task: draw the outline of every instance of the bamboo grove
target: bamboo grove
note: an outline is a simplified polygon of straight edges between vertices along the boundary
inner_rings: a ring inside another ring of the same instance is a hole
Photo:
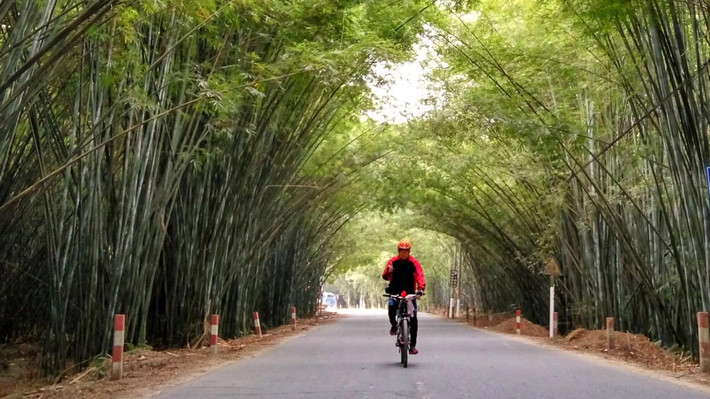
[[[127,314],[126,342],[165,346],[198,344],[209,313],[223,316],[220,331],[226,338],[251,332],[251,312],[259,311],[265,328],[285,323],[292,305],[304,314],[312,312],[334,251],[328,242],[358,204],[334,195],[349,179],[318,166],[329,158],[326,136],[347,128],[352,114],[361,108],[370,63],[404,56],[420,28],[422,21],[401,24],[424,7],[423,2],[405,1],[387,7],[364,1],[266,2],[260,1],[223,1],[11,0],[0,3],[0,270],[0,340],[30,339],[44,342],[43,368],[54,375],[69,366],[85,367],[92,358],[106,353],[110,345],[113,313]]]
[[[379,258],[389,255],[391,237],[415,226],[415,245],[431,278],[428,305],[446,304],[448,268],[461,268],[464,294],[472,307],[505,311],[519,306],[530,320],[547,324],[547,277],[539,272],[553,256],[562,268],[556,299],[564,329],[600,326],[606,316],[617,316],[619,327],[696,353],[695,313],[710,308],[710,217],[705,168],[708,164],[710,11],[704,3],[662,0],[448,1],[227,1],[9,0],[0,2],[0,343],[26,339],[44,343],[43,366],[52,375],[72,365],[82,367],[109,348],[113,313],[127,314],[127,342],[163,346],[198,345],[209,313],[220,313],[223,336],[237,336],[251,331],[251,311],[259,311],[266,328],[285,322],[290,305],[311,313],[326,277],[342,271],[334,285],[375,304],[381,287]],[[378,125],[359,116],[371,105],[368,87],[372,66],[382,60],[397,62],[411,57],[414,43],[425,40],[437,48],[438,66],[429,72],[439,93],[428,100],[434,110],[404,125]]]
[[[704,2],[646,1],[577,1],[541,2],[492,0],[477,3],[474,14],[451,11],[453,24],[441,27],[430,35],[447,65],[431,72],[446,92],[438,101],[437,111],[409,125],[412,138],[389,162],[407,168],[406,176],[419,176],[404,184],[427,188],[409,199],[410,206],[420,208],[420,225],[453,236],[461,243],[461,254],[455,258],[472,277],[466,289],[477,308],[505,311],[520,305],[525,316],[543,325],[547,324],[548,277],[540,273],[548,260],[555,257],[564,273],[558,281],[557,302],[562,331],[577,327],[600,328],[606,316],[616,317],[621,330],[637,332],[697,355],[696,313],[710,308],[710,273],[708,195],[705,168],[710,162],[708,142],[709,10]],[[381,201],[391,201],[392,195],[384,194]],[[416,159],[401,154],[416,153]]]

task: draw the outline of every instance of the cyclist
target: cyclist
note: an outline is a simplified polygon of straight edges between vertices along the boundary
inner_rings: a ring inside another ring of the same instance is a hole
[[[414,294],[425,289],[425,277],[421,266],[418,260],[410,255],[411,243],[408,239],[401,239],[398,244],[398,255],[390,259],[387,263],[382,275],[383,279],[389,281],[387,292],[393,294],[398,294],[404,291],[408,294]],[[416,299],[413,300],[414,311],[410,321],[410,330],[411,338],[409,354],[415,355],[419,352],[416,348],[418,327],[417,310],[417,306]],[[396,304],[394,300],[390,298],[388,310],[389,319],[391,326],[390,331],[390,335],[396,335],[397,330],[396,313]]]

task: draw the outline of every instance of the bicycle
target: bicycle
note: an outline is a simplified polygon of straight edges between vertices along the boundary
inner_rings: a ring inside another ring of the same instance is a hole
[[[408,309],[408,304],[418,296],[424,295],[424,292],[419,291],[415,294],[409,294],[408,296],[404,290],[401,294],[388,294],[382,295],[397,302],[397,306],[396,317],[397,323],[396,346],[399,350],[401,355],[401,363],[405,369],[408,365],[408,357],[410,337],[410,315]]]

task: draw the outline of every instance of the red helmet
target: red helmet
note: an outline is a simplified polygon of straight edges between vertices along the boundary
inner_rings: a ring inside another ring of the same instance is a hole
[[[399,241],[398,245],[398,249],[406,250],[410,250],[411,248],[411,242],[407,239],[403,239]]]

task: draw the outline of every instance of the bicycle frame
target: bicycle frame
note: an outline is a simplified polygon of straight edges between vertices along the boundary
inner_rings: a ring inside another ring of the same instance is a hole
[[[408,364],[408,356],[410,337],[410,315],[408,309],[408,304],[418,296],[415,294],[404,295],[407,294],[403,291],[401,295],[393,294],[383,295],[397,302],[397,307],[396,316],[397,326],[396,345],[400,352],[402,365],[406,368]]]

